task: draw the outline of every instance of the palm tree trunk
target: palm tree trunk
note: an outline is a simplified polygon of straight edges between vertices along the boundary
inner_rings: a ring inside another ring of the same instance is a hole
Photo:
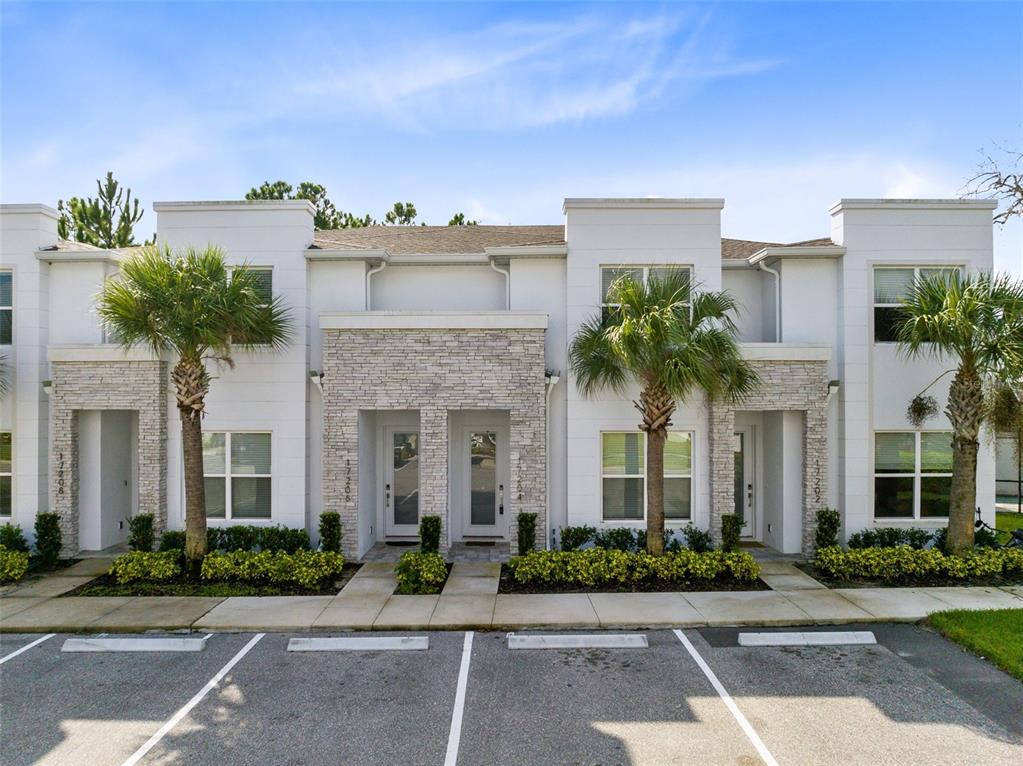
[[[634,402],[634,406],[643,414],[643,421],[639,426],[647,435],[646,462],[647,529],[646,544],[647,552],[653,555],[662,555],[664,546],[664,449],[671,417],[676,407],[674,400],[665,388],[657,382],[649,383],[642,389],[639,402]]]
[[[664,449],[666,438],[666,430],[662,428],[647,432],[647,446],[646,450],[647,472],[646,492],[647,496],[647,552],[656,556],[663,555],[664,515]]]
[[[984,415],[983,383],[970,364],[962,364],[957,372],[950,387],[946,412],[953,427],[953,465],[950,495],[949,522],[947,544],[949,551],[955,553],[972,551],[974,543],[974,518],[976,502],[976,479],[979,431]]]
[[[185,548],[186,564],[189,575],[197,578],[206,552],[207,531],[205,501],[201,420],[209,381],[208,374],[201,362],[182,359],[175,367],[172,376],[176,389],[177,402],[181,423],[184,466],[186,543]]]

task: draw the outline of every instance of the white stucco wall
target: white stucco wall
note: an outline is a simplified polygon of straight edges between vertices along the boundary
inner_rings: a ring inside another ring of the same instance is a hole
[[[425,310],[502,310],[506,308],[506,294],[505,277],[484,264],[470,265],[445,265],[390,265],[372,277],[370,301],[372,310],[400,310],[404,311]]]
[[[739,309],[736,314],[735,321],[739,331],[739,340],[743,342],[763,342],[772,341],[773,337],[765,336],[764,311],[764,282],[774,280],[771,276],[750,268],[728,268],[722,270],[722,288],[733,295],[739,304]]]
[[[905,409],[912,397],[950,365],[936,360],[916,360],[910,364],[899,358],[894,345],[873,342],[873,267],[883,265],[962,265],[968,272],[991,271],[993,256],[991,205],[980,201],[901,201],[843,200],[832,208],[832,239],[846,248],[839,275],[840,295],[838,369],[842,384],[840,396],[840,504],[845,514],[845,535],[873,524],[873,433],[877,429],[909,427],[904,418]],[[993,524],[994,456],[989,440],[982,440],[978,462],[977,503]],[[943,382],[928,392],[944,404],[948,384]],[[949,426],[943,414],[926,424],[925,429],[944,429]],[[906,522],[921,526],[935,526],[935,522]]]
[[[636,264],[668,264],[693,267],[695,282],[710,290],[721,290],[720,245],[720,200],[637,200],[624,202],[566,201],[566,233],[568,245],[566,280],[566,316],[569,341],[582,323],[599,311],[601,299],[600,270],[601,265]],[[636,431],[640,418],[632,403],[639,391],[633,386],[624,398],[608,394],[588,400],[582,397],[569,373],[567,392],[567,520],[569,525],[601,525],[601,431]],[[708,419],[702,396],[681,406],[673,418],[673,430],[693,432],[693,475],[694,493],[692,519],[701,528],[709,524]],[[644,522],[614,522],[640,528]]]
[[[308,374],[307,355],[309,296],[305,252],[313,240],[312,206],[299,202],[252,203],[156,203],[158,241],[172,248],[218,246],[224,250],[229,264],[273,268],[273,293],[282,298],[291,311],[292,337],[289,346],[281,352],[237,350],[234,370],[222,365],[210,369],[214,378],[206,403],[205,431],[254,431],[271,433],[272,467],[272,516],[270,520],[241,520],[237,522],[307,527],[306,501],[307,399]],[[170,422],[168,449],[168,526],[183,528],[184,514],[181,439],[172,391],[167,409]],[[215,525],[231,522],[210,520]]]

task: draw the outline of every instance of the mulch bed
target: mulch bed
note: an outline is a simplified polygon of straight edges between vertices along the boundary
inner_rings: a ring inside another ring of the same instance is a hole
[[[838,579],[830,576],[818,568],[811,562],[797,563],[795,566],[829,588],[894,588],[917,587],[999,587],[1023,584],[1023,579],[1008,579],[1001,577],[962,579],[943,577],[920,578],[898,582],[864,579]]]
[[[349,563],[344,565],[341,575],[333,581],[328,581],[319,588],[306,588],[296,585],[257,584],[233,581],[221,582],[197,582],[183,577],[168,582],[156,583],[146,582],[119,584],[112,575],[103,575],[66,593],[61,597],[76,596],[204,596],[208,597],[336,595],[362,565],[357,563]]]
[[[515,581],[507,564],[502,564],[498,594],[546,594],[591,593],[645,593],[668,592],[721,591],[755,591],[770,590],[769,586],[759,579],[752,583],[729,581],[681,583],[657,580],[653,580],[635,584],[616,587],[609,585],[590,587],[568,584],[562,585],[542,583],[524,584]]]

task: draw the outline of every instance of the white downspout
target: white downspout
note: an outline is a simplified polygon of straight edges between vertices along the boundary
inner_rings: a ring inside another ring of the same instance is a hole
[[[383,260],[379,266],[371,269],[366,272],[365,285],[365,310],[369,312],[371,305],[371,278],[374,274],[378,273],[386,268],[389,262]]]
[[[758,268],[774,276],[775,286],[775,311],[776,315],[775,338],[775,342],[782,342],[781,312],[780,293],[781,288],[779,272],[769,267],[762,261],[757,264]]]
[[[505,276],[505,292],[506,296],[505,305],[505,310],[510,310],[511,297],[510,290],[511,285],[510,280],[510,271],[499,268],[496,264],[494,258],[490,258],[489,263],[490,267],[495,271]]]
[[[550,437],[550,402],[552,391],[560,379],[559,374],[549,373],[546,380],[545,391],[545,501],[546,505],[545,512],[545,549],[551,549],[553,544],[551,529],[551,520],[550,516],[551,506],[550,470],[551,460]]]

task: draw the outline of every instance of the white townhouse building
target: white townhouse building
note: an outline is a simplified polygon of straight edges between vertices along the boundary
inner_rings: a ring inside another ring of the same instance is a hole
[[[991,270],[993,203],[984,201],[844,199],[832,207],[824,238],[788,244],[722,238],[721,199],[570,199],[565,199],[563,226],[387,226],[316,232],[309,202],[156,202],[158,243],[172,247],[219,245],[234,265],[265,271],[265,289],[291,306],[295,334],[285,352],[240,351],[235,369],[216,369],[204,420],[207,511],[211,524],[278,524],[315,530],[320,511],[341,512],[346,555],[360,558],[376,545],[412,539],[423,514],[441,515],[444,547],[514,538],[516,513],[533,511],[548,546],[563,525],[642,526],[645,512],[644,445],[631,397],[582,398],[567,367],[567,344],[582,322],[603,308],[607,286],[623,271],[644,279],[667,265],[691,270],[694,289],[729,290],[739,300],[742,349],[763,377],[758,392],[737,408],[697,398],[678,407],[667,446],[665,492],[669,528],[692,523],[718,534],[722,513],[741,513],[746,537],[787,554],[810,548],[816,510],[827,505],[841,510],[844,536],[873,525],[945,525],[951,463],[949,424],[942,413],[917,430],[905,418],[907,403],[945,369],[939,362],[903,359],[891,338],[892,309],[916,276],[936,269]],[[9,392],[0,405],[0,521],[12,520],[30,533],[37,512],[59,513],[68,551],[103,549],[124,541],[131,514],[152,511],[162,527],[184,527],[181,439],[169,370],[174,361],[111,343],[94,311],[95,295],[128,254],[58,240],[56,211],[42,204],[0,206],[0,351],[11,369]],[[991,440],[982,442],[977,503],[993,522],[995,458]],[[943,402],[950,378],[946,375],[930,391]]]

